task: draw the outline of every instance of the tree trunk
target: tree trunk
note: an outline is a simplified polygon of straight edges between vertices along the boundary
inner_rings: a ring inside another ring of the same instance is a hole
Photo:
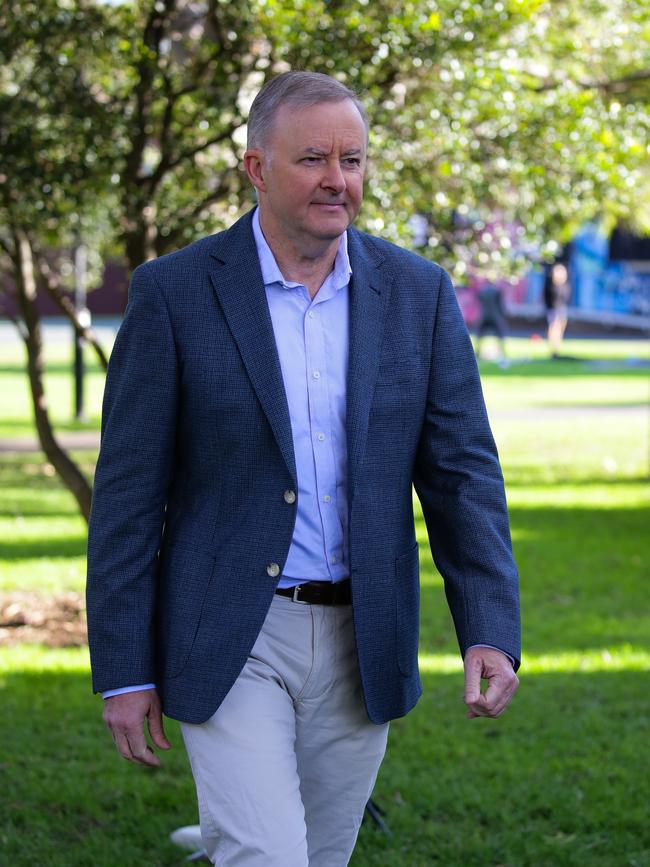
[[[156,257],[156,240],[157,234],[155,205],[148,201],[142,190],[138,188],[128,188],[123,198],[123,205],[124,211],[127,216],[123,237],[125,252],[130,274],[139,265]]]
[[[90,511],[92,489],[90,484],[77,466],[56,440],[50,420],[43,382],[44,363],[42,334],[39,316],[36,306],[36,282],[34,272],[33,252],[28,238],[22,230],[14,229],[16,292],[26,331],[24,335],[28,361],[28,374],[34,411],[35,424],[39,440],[44,453],[76,500],[83,516],[88,522]]]

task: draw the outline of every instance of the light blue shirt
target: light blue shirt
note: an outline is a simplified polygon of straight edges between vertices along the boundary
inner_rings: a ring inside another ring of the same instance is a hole
[[[296,524],[279,587],[290,587],[305,581],[340,581],[349,576],[347,541],[348,515],[347,488],[346,395],[349,335],[349,285],[351,272],[345,232],[341,237],[333,268],[312,300],[305,285],[285,280],[261,229],[258,209],[253,216],[252,226],[275,337],[289,410],[298,482]]]

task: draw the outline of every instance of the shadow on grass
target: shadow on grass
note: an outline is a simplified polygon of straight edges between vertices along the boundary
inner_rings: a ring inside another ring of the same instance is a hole
[[[30,452],[10,452],[0,455],[0,472],[4,485],[29,486],[32,481],[38,481],[54,489],[62,490],[62,485],[56,474],[46,474],[43,469],[47,462],[44,454],[41,450]],[[73,449],[67,451],[76,462],[94,467],[97,456],[97,449]]]
[[[576,488],[598,487],[613,488],[619,487],[624,488],[630,485],[642,485],[649,481],[650,476],[643,474],[631,476],[586,476],[576,479],[574,467],[567,467],[566,478],[561,477],[561,467],[553,466],[553,478],[549,479],[542,475],[543,469],[534,464],[530,464],[522,471],[520,467],[515,471],[511,470],[507,473],[506,482],[506,490],[514,488],[531,489],[545,489],[550,490],[561,487]],[[535,478],[535,474],[539,474],[541,478]]]
[[[18,561],[22,559],[28,559],[41,558],[48,561],[57,559],[82,556],[86,554],[86,533],[82,535],[75,535],[7,540],[0,540],[0,559],[8,561]]]
[[[45,363],[45,374],[69,374],[72,378],[73,372],[73,360],[68,361],[53,361]],[[26,369],[24,364],[16,363],[5,363],[0,365],[0,374],[26,375]],[[86,361],[85,366],[85,370],[86,374],[103,374],[103,369],[97,361],[92,362]]]
[[[464,719],[461,674],[424,675],[424,696],[413,713],[392,723],[388,750],[373,797],[383,810],[393,836],[387,837],[365,824],[350,867],[483,867],[500,864],[521,867],[605,867],[648,863],[650,836],[646,810],[650,797],[650,771],[647,747],[650,712],[646,673],[604,672],[522,674],[522,686],[510,709],[499,721]],[[197,821],[194,790],[177,723],[165,724],[174,749],[163,755],[163,768],[155,771],[128,764],[119,758],[101,721],[101,700],[91,696],[89,676],[83,671],[9,671],[0,685],[3,786],[0,790],[0,852],[11,867],[98,867],[181,866],[183,854],[167,841],[172,828]]]
[[[586,404],[576,403],[574,398],[569,402],[561,397],[556,400],[536,401],[534,406],[526,405],[515,407],[506,407],[489,410],[490,418],[517,420],[523,422],[536,422],[567,418],[577,419],[584,418],[594,421],[601,421],[604,414],[624,414],[631,420],[641,420],[650,408],[648,401],[630,402],[626,403],[620,402],[586,403]]]
[[[74,517],[80,514],[75,502],[71,499],[70,503],[62,503],[58,499],[50,505],[41,497],[22,497],[14,499],[8,499],[0,509],[0,517],[8,517],[12,518],[18,515],[31,518],[62,517]]]
[[[541,401],[536,404],[535,410],[540,409],[565,410],[578,416],[582,412],[586,412],[590,414],[609,411],[622,411],[627,412],[637,410],[650,410],[650,405],[646,399],[642,401],[628,402],[620,402],[606,401],[595,403],[576,403],[570,404],[565,401]]]
[[[610,362],[602,361],[603,366],[593,366],[593,360],[584,358],[573,361],[537,360],[529,360],[513,359],[507,368],[501,368],[497,364],[483,361],[479,362],[479,367],[481,378],[534,378],[539,377],[546,378],[585,377],[602,379],[613,378],[619,381],[621,376],[638,378],[642,377],[647,379],[648,373],[648,364],[621,364],[614,361]]]
[[[81,431],[98,431],[100,427],[100,415],[96,414],[83,421],[73,419],[65,420],[57,419],[54,423],[54,427],[55,437],[63,433]],[[0,425],[2,429],[10,438],[14,436],[25,438],[29,437],[36,441],[37,435],[35,428],[28,419],[22,418],[2,418]],[[25,434],[22,433],[26,428],[29,432]],[[14,435],[13,431],[21,431]]]
[[[571,475],[567,474],[567,479],[558,478],[560,470],[556,464],[553,468],[554,479],[538,478],[534,476],[544,471],[538,465],[532,464],[525,468],[526,472],[523,477],[516,473],[508,473],[506,479],[506,489],[517,488],[527,489],[531,488],[552,489],[567,484],[571,487],[589,487],[593,486],[624,487],[631,485],[647,483],[650,477],[645,474],[626,476],[606,476],[600,475],[588,476],[575,478],[575,469],[571,468]]]

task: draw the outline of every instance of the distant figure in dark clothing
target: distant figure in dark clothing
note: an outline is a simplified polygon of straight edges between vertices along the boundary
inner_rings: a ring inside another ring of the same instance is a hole
[[[501,292],[498,286],[490,282],[480,289],[478,296],[481,307],[481,313],[477,331],[476,355],[480,358],[480,349],[482,338],[487,334],[493,334],[498,338],[500,350],[500,360],[505,359],[505,337],[506,323]]]
[[[544,287],[543,291],[547,322],[547,338],[552,357],[557,357],[566,329],[568,318],[568,303],[570,295],[570,285],[568,279],[568,272],[566,266],[559,262],[545,265]]]

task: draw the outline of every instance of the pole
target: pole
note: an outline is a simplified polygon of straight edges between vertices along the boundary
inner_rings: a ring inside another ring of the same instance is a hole
[[[74,249],[74,306],[78,318],[85,327],[90,326],[90,314],[86,305],[87,249],[79,240]],[[83,341],[74,331],[74,416],[76,420],[85,420],[84,401],[84,377],[85,373],[83,351]]]

